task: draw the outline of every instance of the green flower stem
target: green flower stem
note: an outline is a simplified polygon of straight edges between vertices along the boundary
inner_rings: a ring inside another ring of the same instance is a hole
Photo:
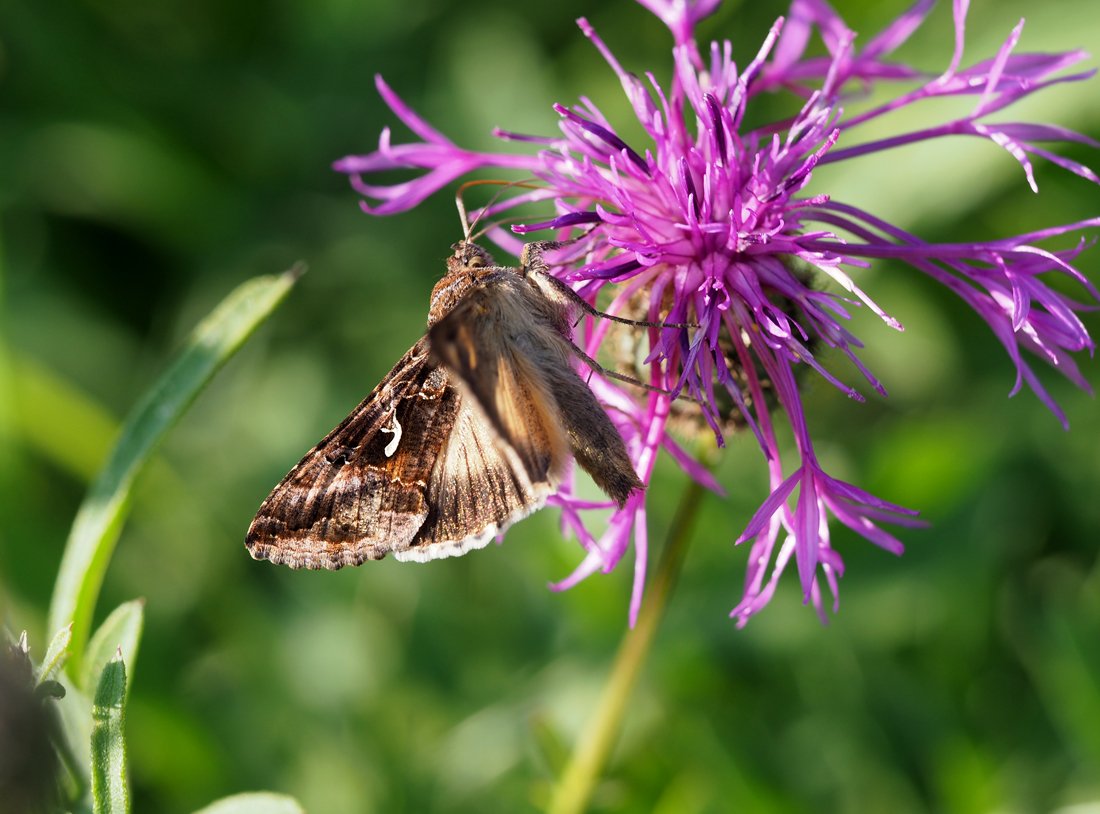
[[[682,496],[652,584],[647,589],[636,625],[625,634],[595,713],[574,750],[551,797],[548,814],[580,814],[586,810],[594,789],[620,732],[629,699],[680,571],[704,489],[694,481],[690,481]]]

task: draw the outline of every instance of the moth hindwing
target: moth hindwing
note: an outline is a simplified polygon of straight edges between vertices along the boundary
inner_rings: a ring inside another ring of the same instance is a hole
[[[557,487],[572,457],[620,507],[634,490],[644,488],[634,470],[621,436],[571,362],[576,351],[570,336],[578,297],[548,275],[541,253],[555,244],[528,244],[521,267],[499,267],[483,249],[466,241],[456,244],[445,275],[433,289],[427,331],[351,414],[304,456],[263,502],[246,535],[246,545],[253,557],[300,568],[338,568],[393,554],[397,559],[422,561],[456,555],[484,545],[513,523],[541,507]]]

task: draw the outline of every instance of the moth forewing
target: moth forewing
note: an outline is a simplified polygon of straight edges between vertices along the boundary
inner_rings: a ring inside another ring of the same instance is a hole
[[[426,492],[430,512],[414,544],[394,551],[395,557],[400,560],[422,561],[463,554],[470,550],[483,547],[513,523],[542,507],[554,487],[547,478],[532,480],[514,452],[506,445],[501,443],[472,400],[464,396],[450,434],[436,460]]]
[[[432,458],[407,452],[432,445],[432,434],[447,434],[456,409],[446,399],[446,373],[431,361],[427,342],[421,341],[402,358],[364,401],[297,464],[263,502],[248,531],[245,543],[253,557],[298,568],[333,569],[383,557],[388,551],[411,544],[429,512],[421,485],[431,471]],[[401,426],[400,456],[396,450],[387,455],[392,439],[383,430]]]
[[[551,275],[543,259],[543,251],[561,245],[553,242],[527,244],[524,249],[524,259],[529,265],[526,277],[539,298],[546,304],[545,313],[554,332],[553,340],[547,338],[546,347],[555,350],[554,355],[546,354],[545,375],[556,400],[574,458],[604,492],[622,507],[631,493],[645,488],[637,475],[621,435],[588,385],[575,371],[572,364],[574,357],[588,358],[572,341],[572,329],[582,299],[564,283]],[[593,308],[585,303],[587,310],[592,313]]]
[[[400,560],[425,560],[458,555],[483,546],[517,520],[540,508],[557,488],[571,455],[620,507],[633,491],[644,488],[634,471],[622,437],[585,382],[573,369],[572,318],[578,296],[548,273],[541,252],[558,244],[528,244],[522,269],[495,267],[488,253],[469,242],[456,244],[445,275],[433,289],[427,333],[353,412],[298,463],[263,502],[247,533],[246,546],[254,557],[299,568],[338,568],[384,557],[390,551]]]
[[[433,352],[453,372],[498,436],[498,440],[513,449],[531,478],[548,478],[556,487],[567,463],[569,444],[546,373],[553,342],[561,342],[526,301],[528,285],[513,269],[485,276],[477,289],[470,291],[450,313],[429,329],[428,336]]]
[[[433,350],[463,380],[504,440],[520,449],[542,449],[541,439],[526,438],[502,411],[501,406],[523,409],[516,418],[545,428],[551,444],[548,450],[556,462],[560,458],[556,445],[563,442],[577,462],[620,507],[634,490],[645,488],[637,476],[621,436],[588,386],[571,367],[575,349],[570,338],[574,299],[562,293],[563,285],[534,268],[522,276],[509,269],[503,274],[485,275],[483,286],[467,295],[459,305],[428,332]],[[523,398],[508,397],[505,382],[514,382],[526,393]],[[539,420],[531,422],[530,413],[537,415]]]

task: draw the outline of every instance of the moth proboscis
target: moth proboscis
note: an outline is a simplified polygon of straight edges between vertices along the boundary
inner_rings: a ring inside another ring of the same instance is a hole
[[[468,239],[454,245],[445,275],[433,288],[426,332],[351,414],[304,456],[263,502],[246,535],[246,545],[252,556],[295,568],[336,569],[393,554],[397,559],[423,561],[460,554],[482,547],[516,521],[539,509],[556,489],[572,457],[596,483],[621,508],[633,491],[643,489],[619,432],[571,362],[576,355],[586,358],[572,343],[572,327],[579,309],[600,314],[550,273],[543,255],[561,243],[527,243],[518,268],[495,265],[490,255]]]

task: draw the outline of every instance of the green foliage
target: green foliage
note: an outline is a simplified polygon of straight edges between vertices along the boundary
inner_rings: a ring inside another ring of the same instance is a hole
[[[218,368],[230,357],[280,302],[300,272],[294,271],[278,277],[257,278],[239,287],[196,330],[175,362],[132,412],[111,455],[76,516],[54,590],[49,619],[52,629],[70,622],[73,627],[69,669],[74,676],[82,669],[85,641],[103,577],[124,520],[133,481],[166,431],[178,418]]]
[[[93,725],[91,740],[92,763],[91,767],[93,806],[94,814],[127,814],[130,810],[124,728],[127,680],[121,647],[115,657],[104,666],[96,685],[92,709]]]
[[[92,637],[87,648],[79,682],[79,686],[86,691],[98,686],[97,681],[109,664],[120,658],[131,665],[130,675],[127,682],[127,689],[134,679],[132,666],[135,662],[143,624],[144,601],[139,599],[124,603],[114,610],[100,626]]]
[[[72,625],[70,624],[60,629],[54,636],[47,648],[45,656],[40,667],[37,681],[39,685],[48,680],[52,680],[63,665],[68,655],[68,649],[70,645],[72,636]]]
[[[38,696],[65,700],[60,709],[61,730],[51,735],[71,774],[65,786],[79,809],[86,809],[88,790],[94,814],[125,814],[131,810],[124,722],[129,686],[126,664],[134,665],[143,628],[144,600],[124,602],[108,615],[85,646],[84,633],[94,613],[100,586],[127,511],[132,484],[163,436],[225,362],[283,299],[301,272],[297,268],[280,276],[256,278],[239,287],[198,326],[173,364],[141,401],[123,426],[119,440],[77,514],[62,561],[51,606],[51,618],[70,619],[52,638],[37,674]],[[289,798],[258,796],[225,804],[224,811],[293,811]],[[52,679],[67,662],[74,683],[60,684]]]

